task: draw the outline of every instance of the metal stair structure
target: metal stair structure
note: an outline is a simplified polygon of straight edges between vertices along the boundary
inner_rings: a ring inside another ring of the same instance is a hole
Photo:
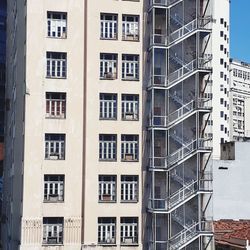
[[[151,107],[148,120],[149,146],[150,153],[148,173],[151,179],[148,212],[151,217],[152,223],[149,227],[152,233],[152,237],[149,241],[150,250],[175,250],[182,249],[187,246],[191,249],[203,250],[203,244],[194,245],[197,240],[207,242],[206,236],[210,238],[212,234],[205,234],[202,230],[200,215],[198,211],[204,206],[202,202],[203,196],[210,192],[210,185],[205,174],[200,175],[204,167],[202,159],[211,154],[212,149],[209,143],[211,141],[203,138],[204,134],[200,134],[201,126],[211,111],[211,99],[202,98],[206,88],[203,84],[212,72],[211,62],[213,57],[208,48],[211,34],[211,14],[208,7],[210,0],[195,0],[194,9],[187,0],[151,0],[148,14],[153,19],[148,50],[149,56],[149,77],[148,92]],[[166,238],[157,237],[157,227],[164,231],[164,225],[167,232],[179,232],[171,237],[166,233]],[[188,211],[193,211],[192,206],[198,207],[197,214],[182,212],[184,208]],[[183,171],[183,175],[178,170],[191,167],[190,171]],[[177,134],[181,127],[183,134]],[[161,141],[165,141],[165,145],[161,147]],[[163,217],[167,222],[159,222]],[[199,7],[203,3],[205,7],[204,9]],[[185,134],[185,129],[191,132]],[[174,231],[171,227],[178,227]],[[172,225],[171,219],[176,222]],[[186,22],[188,16],[190,21]]]

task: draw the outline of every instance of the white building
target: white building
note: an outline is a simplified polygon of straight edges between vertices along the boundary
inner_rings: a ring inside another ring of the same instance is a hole
[[[212,97],[211,88],[218,82],[212,76],[212,64],[218,67],[212,44],[213,23],[216,15],[216,26],[224,30],[222,42],[227,44],[222,52],[226,64],[228,56],[228,16],[220,17],[221,10],[228,8],[228,0],[213,7],[213,0],[102,0],[63,0],[59,1],[9,0],[8,5],[7,47],[6,126],[6,158],[4,172],[4,206],[3,245],[6,250],[73,250],[88,249],[109,250],[113,249],[152,250],[206,249],[213,245],[211,196],[212,198],[212,174],[210,164],[212,149],[212,134],[207,131],[212,110]],[[227,108],[223,107],[223,116],[218,121],[224,123]]]
[[[244,219],[249,220],[250,216],[250,195],[249,191],[250,187],[249,178],[250,173],[249,164],[250,158],[249,154],[250,146],[250,142],[230,142],[222,145],[222,160],[213,160],[213,170],[214,176],[213,187],[214,191],[213,196],[213,207],[214,220],[228,219],[237,220]]]
[[[236,141],[244,139],[246,137],[250,137],[250,64],[236,60],[232,59],[230,61],[230,141]]]
[[[213,134],[213,159],[220,159],[220,144],[229,141],[229,42],[230,18],[229,14],[230,6],[230,0],[214,0],[214,8],[213,15],[214,21],[212,37],[213,55],[213,63],[212,86],[212,90],[213,110],[211,120],[209,124]],[[208,133],[212,132],[208,129]]]

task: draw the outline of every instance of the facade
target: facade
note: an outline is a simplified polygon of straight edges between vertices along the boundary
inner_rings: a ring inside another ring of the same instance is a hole
[[[3,179],[2,180],[3,173],[3,168],[4,148],[4,120],[5,98],[5,93],[4,95],[5,89],[5,62],[6,40],[6,17],[7,13],[6,11],[7,5],[5,0],[0,2],[0,8],[0,224],[1,226],[2,216],[2,201]],[[0,237],[0,249],[1,247],[1,235]],[[1,231],[1,227],[0,225],[0,229]]]
[[[246,111],[250,109],[250,64],[232,59],[230,61],[230,141],[237,141],[242,140],[247,137],[250,137],[250,114]]]
[[[212,87],[216,81],[212,76],[212,64],[216,65],[212,47],[214,15],[213,0],[207,0],[123,0],[85,1],[79,0],[46,1],[25,0],[21,1],[8,0],[6,114],[5,134],[6,138],[6,156],[4,172],[4,221],[2,233],[4,249],[39,250],[53,249],[57,250],[104,249],[152,250],[209,249],[213,247],[212,216],[212,175],[210,162],[212,151],[211,115],[212,109]],[[222,21],[216,16],[217,23]]]
[[[222,0],[218,1],[214,0],[214,9],[213,14],[214,21],[212,37],[213,51],[213,72],[211,84],[212,84],[212,100],[213,111],[211,119],[208,123],[209,128],[208,133],[213,133],[213,159],[220,159],[220,144],[229,141],[229,35],[230,21],[229,16],[230,0]]]
[[[249,182],[249,162],[250,158],[249,155],[250,141],[244,142],[230,142],[222,145],[222,160],[214,160],[213,165],[214,180],[213,183],[214,190],[213,199],[213,215],[215,220],[226,219],[238,220],[243,219],[248,220],[250,217],[250,196],[248,191],[250,187]]]

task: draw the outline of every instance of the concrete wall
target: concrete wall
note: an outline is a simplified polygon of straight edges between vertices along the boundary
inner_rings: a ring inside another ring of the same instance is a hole
[[[214,216],[214,220],[225,219],[250,219],[250,181],[249,183],[250,170],[249,166],[250,158],[249,151],[250,153],[250,142],[235,142],[235,160],[229,160],[225,161],[219,160],[214,160],[213,164],[214,180],[214,191],[213,202],[214,210],[213,208]]]

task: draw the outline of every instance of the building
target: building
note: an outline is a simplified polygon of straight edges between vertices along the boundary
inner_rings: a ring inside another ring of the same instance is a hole
[[[233,59],[231,59],[230,62],[230,141],[237,141],[242,140],[247,137],[250,138],[250,114],[246,111],[250,110],[250,64]]]
[[[221,0],[217,1],[215,0],[214,3],[214,16],[213,14],[214,21],[212,37],[213,51],[213,63],[212,86],[212,100],[213,111],[211,119],[208,123],[209,128],[207,133],[213,133],[213,159],[220,159],[220,144],[229,141],[229,44],[230,18],[229,14],[230,6],[230,0]]]
[[[104,249],[152,250],[207,249],[213,246],[212,217],[212,174],[210,161],[212,152],[212,133],[207,131],[211,125],[212,99],[212,87],[216,81],[212,76],[212,64],[216,65],[212,45],[212,31],[214,20],[213,0],[119,0],[87,1],[77,0],[62,0],[59,5],[56,1],[22,1],[8,0],[7,52],[6,121],[5,127],[6,143],[6,158],[4,172],[4,205],[3,244],[5,249],[36,250],[53,249],[57,250]],[[221,20],[218,16],[215,23],[220,25]],[[225,7],[221,4],[217,14]]]
[[[7,15],[6,11],[7,5],[5,0],[0,2],[0,225],[1,225],[2,217],[2,201],[3,179],[2,180],[3,173],[3,169],[4,149],[4,120],[5,98],[5,62],[6,40],[6,15]],[[0,237],[0,249],[1,247],[1,235]],[[0,227],[0,232],[1,230],[1,226]]]
[[[248,220],[250,217],[250,196],[248,191],[250,187],[249,182],[249,176],[250,172],[249,167],[249,162],[250,158],[249,156],[250,142],[249,141],[245,142],[230,142],[222,145],[221,152],[222,156],[222,160],[213,160],[213,170],[214,176],[213,187],[214,191],[213,198],[213,215],[215,220],[225,219],[238,220],[243,219]]]

